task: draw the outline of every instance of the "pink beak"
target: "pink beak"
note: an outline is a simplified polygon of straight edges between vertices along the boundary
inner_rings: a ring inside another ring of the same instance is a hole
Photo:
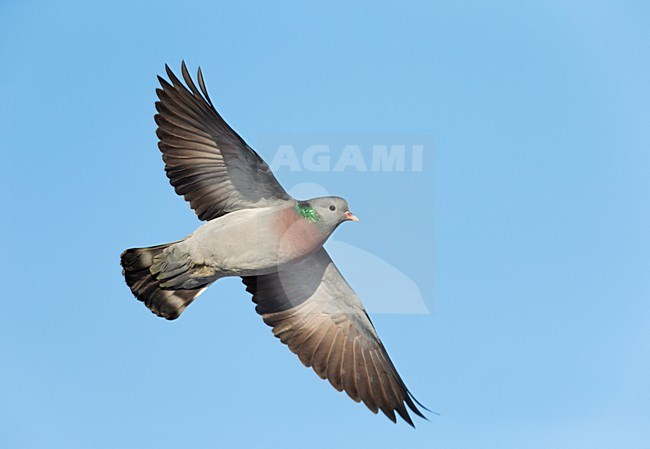
[[[349,211],[347,211],[344,215],[346,219],[347,220],[355,222],[359,222],[359,219],[353,214]]]

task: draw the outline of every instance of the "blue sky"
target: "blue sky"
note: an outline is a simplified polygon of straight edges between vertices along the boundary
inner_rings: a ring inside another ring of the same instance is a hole
[[[650,7],[647,2],[530,1],[397,3],[185,2],[7,2],[0,3],[0,132],[2,136],[2,312],[0,316],[0,448],[152,448],[285,447],[638,449],[650,447],[650,276],[650,84]],[[199,221],[168,184],[156,145],[154,114],[156,79],[167,62],[176,70],[184,58],[192,70],[201,64],[211,96],[224,117],[269,162],[280,144],[332,144],[335,159],[343,144],[358,145],[369,161],[371,144],[425,144],[422,171],[277,170],[277,176],[288,189],[320,189],[346,197],[362,223],[341,227],[335,235],[336,261],[365,301],[401,301],[396,285],[420,297],[430,313],[377,313],[372,318],[397,367],[418,399],[439,413],[414,429],[375,416],[323,383],[270,334],[238,280],[220,280],[174,324],[156,318],[132,297],[121,277],[118,258],[122,249],[171,241],[193,231]],[[378,272],[358,254],[367,254],[390,267]]]

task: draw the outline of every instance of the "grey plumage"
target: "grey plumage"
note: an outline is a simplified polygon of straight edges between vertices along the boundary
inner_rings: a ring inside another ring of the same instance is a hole
[[[398,374],[359,299],[338,270],[322,246],[334,230],[344,221],[357,221],[344,199],[337,197],[316,198],[308,201],[295,201],[280,185],[266,163],[226,123],[217,112],[208,95],[200,68],[197,88],[183,62],[181,69],[185,85],[165,66],[171,83],[159,77],[162,88],[157,90],[159,100],[156,104],[159,144],[168,178],[178,194],[185,198],[201,220],[207,221],[193,233],[180,241],[148,248],[127,249],[121,256],[124,277],[133,294],[157,315],[171,320],[175,319],[211,284],[222,277],[240,276],[257,305],[256,310],[273,329],[273,333],[322,378],[327,379],[338,391],[344,391],[356,402],[362,401],[374,413],[381,411],[395,423],[397,414],[413,426],[408,410],[424,418],[415,400]]]

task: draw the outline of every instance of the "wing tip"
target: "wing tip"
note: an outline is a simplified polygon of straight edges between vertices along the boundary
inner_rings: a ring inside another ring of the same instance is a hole
[[[171,69],[167,63],[165,63],[165,71],[168,77],[171,79],[174,75]],[[160,76],[159,77],[160,79]]]

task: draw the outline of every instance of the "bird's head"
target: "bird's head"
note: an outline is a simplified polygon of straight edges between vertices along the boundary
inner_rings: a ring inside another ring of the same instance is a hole
[[[359,222],[358,218],[350,211],[347,201],[339,197],[329,196],[327,197],[320,197],[305,201],[298,202],[296,206],[297,213],[310,222],[332,229],[332,230],[345,221]]]

